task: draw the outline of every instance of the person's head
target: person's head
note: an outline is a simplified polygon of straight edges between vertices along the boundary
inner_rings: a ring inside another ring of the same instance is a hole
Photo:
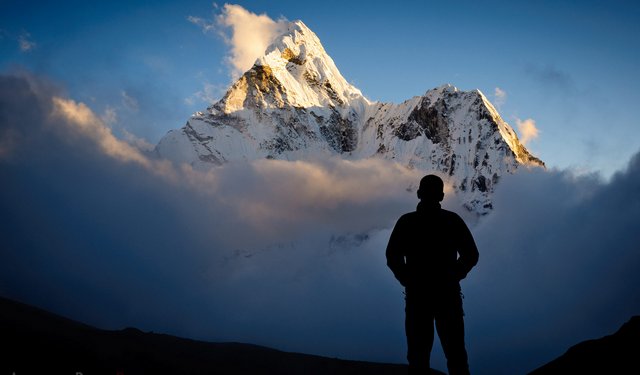
[[[444,185],[443,180],[439,177],[435,175],[427,175],[421,179],[419,188],[417,194],[418,198],[423,201],[439,202],[443,200],[444,196]]]

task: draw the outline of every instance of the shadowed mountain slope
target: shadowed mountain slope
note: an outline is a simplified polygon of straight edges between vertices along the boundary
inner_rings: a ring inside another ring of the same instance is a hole
[[[640,374],[640,336],[640,316],[634,316],[614,334],[597,339],[585,341],[572,347],[563,355],[530,373],[529,375],[574,374]]]
[[[26,374],[122,374],[272,374],[374,374],[385,375],[406,374],[406,366],[402,365],[343,360],[310,355],[285,352],[254,345],[235,343],[212,343],[185,339],[164,334],[146,333],[134,328],[128,328],[118,331],[101,330],[9,299],[0,298],[0,335],[5,343],[10,343],[3,353],[0,363],[0,373],[21,375]]]

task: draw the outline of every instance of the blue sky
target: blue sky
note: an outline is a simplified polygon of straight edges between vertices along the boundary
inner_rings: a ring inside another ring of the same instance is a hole
[[[580,172],[599,171],[606,177],[625,166],[631,155],[640,148],[640,125],[635,109],[640,97],[635,85],[639,81],[640,45],[640,8],[632,2],[552,1],[433,2],[429,1],[390,2],[374,1],[360,2],[324,1],[313,6],[300,1],[246,1],[237,3],[253,13],[265,13],[274,19],[303,20],[319,37],[347,80],[359,87],[368,99],[399,102],[448,82],[463,90],[479,89],[499,106],[501,114],[517,131],[517,122],[532,119],[540,133],[527,146],[551,167],[571,168]],[[65,88],[71,98],[86,103],[97,113],[116,115],[111,125],[118,135],[125,130],[154,144],[170,129],[181,127],[190,114],[207,106],[210,100],[218,99],[231,82],[227,60],[230,48],[216,32],[205,33],[187,18],[191,16],[211,20],[223,6],[206,1],[38,2],[3,1],[0,15],[0,71],[7,72],[23,69],[48,78]],[[496,98],[496,87],[505,94]]]

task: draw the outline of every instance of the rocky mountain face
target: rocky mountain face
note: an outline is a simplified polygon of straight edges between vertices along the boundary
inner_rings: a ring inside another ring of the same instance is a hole
[[[338,155],[348,159],[381,158],[395,161],[407,167],[443,176],[459,195],[466,208],[479,214],[485,214],[491,210],[491,193],[502,175],[525,165],[545,166],[543,162],[530,154],[519,141],[514,131],[500,116],[494,107],[479,90],[464,92],[450,85],[444,85],[399,104],[372,102],[344,79],[314,33],[300,21],[290,22],[287,31],[274,42],[246,73],[230,87],[223,98],[202,112],[195,113],[181,129],[171,131],[156,145],[156,152],[162,157],[180,163],[188,163],[197,168],[203,169],[229,162],[265,158],[296,160],[325,155]]]

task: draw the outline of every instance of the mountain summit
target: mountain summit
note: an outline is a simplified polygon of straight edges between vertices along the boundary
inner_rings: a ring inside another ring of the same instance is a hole
[[[242,76],[229,90],[216,108],[227,113],[257,106],[264,109],[290,107],[341,107],[368,102],[359,90],[351,85],[344,79],[331,58],[324,49],[317,36],[301,21],[290,22],[286,32],[267,48],[264,55],[258,58],[253,67]]]
[[[371,102],[355,87],[345,80],[315,34],[301,20],[288,23],[287,30],[275,40],[255,62],[228,90],[222,99],[201,112],[193,114],[183,128],[169,132],[156,146],[156,152],[162,157],[202,169],[229,162],[265,158],[296,160],[325,155],[338,155],[348,159],[381,158],[395,161],[407,167],[442,174],[461,197],[466,209],[483,215],[491,210],[490,194],[503,173],[512,173],[522,165],[544,166],[543,162],[530,154],[519,141],[514,131],[500,116],[495,108],[479,90],[465,92],[446,84],[399,104]]]

